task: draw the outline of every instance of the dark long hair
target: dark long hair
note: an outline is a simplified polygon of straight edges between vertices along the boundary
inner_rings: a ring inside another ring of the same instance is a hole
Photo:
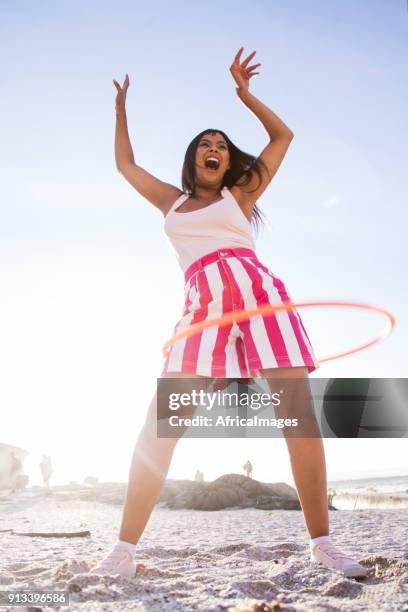
[[[224,137],[228,147],[230,158],[230,169],[226,171],[223,178],[222,187],[231,187],[236,184],[239,179],[243,179],[239,184],[245,187],[251,181],[254,172],[258,176],[259,182],[254,191],[258,188],[262,180],[261,168],[268,172],[266,166],[261,159],[254,156],[239,149],[222,130],[216,129],[207,129],[198,134],[190,143],[186,151],[182,171],[182,175],[181,179],[183,191],[187,193],[191,196],[195,196],[195,181],[196,177],[195,168],[195,162],[196,152],[199,142],[204,135],[219,133]],[[264,223],[263,218],[263,214],[255,203],[253,210],[251,221],[254,225],[257,233],[260,225]]]

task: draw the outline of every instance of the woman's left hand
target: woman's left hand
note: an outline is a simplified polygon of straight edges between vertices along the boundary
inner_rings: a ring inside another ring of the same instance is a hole
[[[259,63],[254,65],[248,66],[248,64],[253,57],[256,53],[256,51],[252,52],[241,64],[240,62],[240,58],[243,50],[242,46],[236,55],[233,62],[230,67],[230,71],[233,78],[238,87],[237,86],[237,90],[243,90],[248,91],[250,78],[257,74],[261,73],[253,71],[262,64]]]

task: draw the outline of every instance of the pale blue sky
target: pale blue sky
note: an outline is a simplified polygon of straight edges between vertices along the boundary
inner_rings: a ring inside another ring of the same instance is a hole
[[[220,127],[243,149],[257,155],[268,141],[263,127],[237,98],[228,67],[241,44],[261,62],[261,75],[251,81],[251,90],[286,122],[295,134],[284,162],[259,204],[270,221],[257,242],[260,259],[284,281],[295,300],[352,300],[376,304],[394,312],[398,327],[386,341],[368,351],[322,366],[313,376],[407,377],[406,201],[407,120],[407,6],[403,0],[360,2],[232,2],[82,2],[1,2],[2,95],[0,99],[1,158],[0,211],[0,276],[2,300],[0,367],[3,375],[0,400],[7,419],[5,442],[54,455],[61,481],[90,473],[125,481],[128,460],[162,365],[161,346],[171,333],[182,305],[183,278],[163,231],[163,216],[124,181],[115,169],[113,145],[115,123],[113,78],[122,82],[127,71],[131,79],[127,105],[130,133],[136,162],[162,179],[179,186],[184,151],[192,138],[205,127]],[[318,357],[362,343],[383,327],[382,317],[338,310],[300,312]],[[327,441],[328,474],[406,465],[403,440],[372,442],[366,460],[361,460],[363,441]],[[273,470],[264,460],[268,443],[275,458],[286,455],[282,445],[277,441],[240,445],[230,440],[228,470],[240,471],[248,453],[259,468],[258,478],[290,480],[287,458],[274,462]],[[220,474],[206,459],[209,441],[178,446],[169,476],[190,478],[199,466],[209,478]],[[106,460],[105,445],[110,434],[119,442],[115,461]],[[72,446],[77,449],[74,459],[68,455]]]

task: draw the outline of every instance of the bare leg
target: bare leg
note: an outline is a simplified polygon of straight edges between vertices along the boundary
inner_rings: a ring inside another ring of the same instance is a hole
[[[321,437],[284,437],[288,448],[293,476],[307,527],[311,538],[315,538],[324,535],[329,535],[329,523],[327,489],[327,480],[324,447]],[[291,368],[275,368],[262,370],[262,375],[269,379],[280,378],[304,378],[305,385],[309,385],[307,367],[293,367]],[[296,414],[306,411],[310,413],[314,406],[295,406]]]
[[[156,407],[157,397],[155,393],[149,407],[145,423],[139,435],[134,451],[131,463],[119,537],[119,539],[135,544],[139,541],[159,496],[170,466],[171,460],[178,438],[157,438],[157,428]],[[166,373],[161,377],[172,378],[202,378],[193,374],[179,373]]]

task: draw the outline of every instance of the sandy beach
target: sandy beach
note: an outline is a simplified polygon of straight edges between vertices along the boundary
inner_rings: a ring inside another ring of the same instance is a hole
[[[121,514],[120,504],[85,501],[77,490],[58,488],[49,493],[39,490],[27,490],[15,495],[1,495],[0,532],[1,543],[0,566],[0,590],[65,590],[70,592],[70,605],[58,608],[36,606],[31,608],[16,607],[0,608],[10,610],[72,610],[233,611],[237,610],[328,611],[399,611],[408,610],[408,509],[330,510],[332,536],[335,542],[370,570],[368,577],[360,581],[346,578],[330,570],[311,566],[308,557],[308,542],[301,511],[295,510],[226,509],[217,511],[171,510],[157,504],[138,547],[137,561],[145,565],[134,578],[90,576],[86,573],[115,541]],[[68,538],[23,536],[15,533],[52,532],[79,532],[90,531],[89,536]]]

